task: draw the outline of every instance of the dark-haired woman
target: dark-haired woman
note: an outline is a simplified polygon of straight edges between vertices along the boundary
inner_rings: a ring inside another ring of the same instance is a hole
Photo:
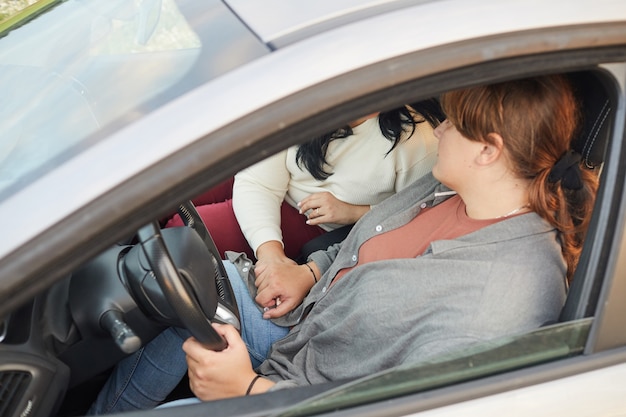
[[[197,206],[221,254],[227,250],[247,253],[250,258],[262,262],[294,262],[298,257],[304,244],[314,238],[347,225],[353,224],[373,206],[399,191],[430,171],[436,158],[436,140],[432,132],[440,115],[436,102],[429,100],[414,105],[424,116],[404,107],[387,112],[368,115],[334,132],[314,139],[307,143],[287,149],[237,174],[232,189],[232,199],[226,198],[221,202]],[[167,223],[167,227],[183,225],[180,218],[176,216]]]

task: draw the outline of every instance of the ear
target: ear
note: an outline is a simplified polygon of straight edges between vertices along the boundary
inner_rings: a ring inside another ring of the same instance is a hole
[[[498,160],[502,154],[504,146],[503,143],[503,139],[500,134],[495,133],[491,133],[487,135],[488,141],[482,142],[482,147],[480,152],[477,158],[477,164],[485,166],[492,164]]]

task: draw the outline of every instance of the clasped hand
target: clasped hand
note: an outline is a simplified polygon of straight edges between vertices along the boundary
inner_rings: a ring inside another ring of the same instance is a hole
[[[288,262],[268,262],[260,261],[255,265],[255,269],[257,293],[255,300],[261,307],[265,307],[265,311],[263,315],[265,319],[275,318],[285,315],[299,305],[308,293],[315,282],[307,266],[299,265],[292,261]]]

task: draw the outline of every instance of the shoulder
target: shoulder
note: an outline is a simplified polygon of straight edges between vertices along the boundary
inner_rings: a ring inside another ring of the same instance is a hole
[[[279,171],[279,168],[286,169],[286,163],[288,156],[291,152],[291,148],[278,152],[278,153],[270,156],[240,171],[235,175],[235,179],[245,177],[251,175],[256,175],[260,172],[274,172]],[[294,152],[294,159],[295,157],[295,150]]]

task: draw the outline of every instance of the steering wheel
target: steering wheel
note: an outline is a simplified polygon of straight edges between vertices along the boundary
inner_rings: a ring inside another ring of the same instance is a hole
[[[182,323],[200,343],[213,350],[223,350],[228,344],[212,327],[211,322],[228,323],[240,330],[240,320],[236,300],[218,251],[203,221],[190,200],[180,205],[178,212],[185,225],[194,231],[201,239],[207,250],[206,255],[212,264],[213,276],[199,276],[191,271],[179,270],[173,260],[161,232],[166,232],[168,228],[161,231],[158,222],[153,222],[141,228],[138,232],[138,239],[144,255],[165,298]],[[152,304],[152,300],[147,300],[147,304]]]

